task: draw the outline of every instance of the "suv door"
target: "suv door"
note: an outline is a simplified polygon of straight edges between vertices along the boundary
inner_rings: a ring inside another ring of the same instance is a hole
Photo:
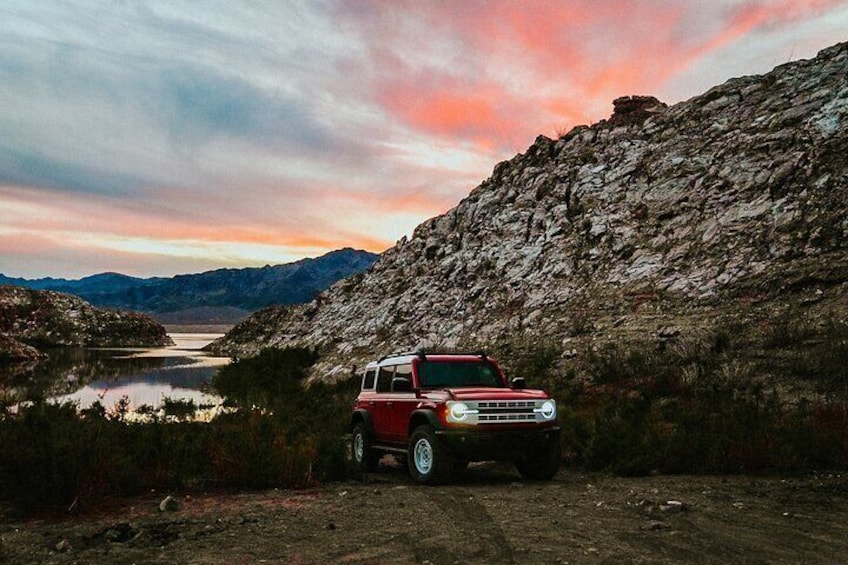
[[[388,435],[389,441],[405,444],[407,439],[408,424],[411,414],[418,405],[418,399],[416,394],[413,390],[401,391],[392,391],[386,405],[389,426]],[[398,377],[408,379],[411,385],[413,381],[412,368],[411,364],[404,364],[395,367],[394,377]]]
[[[379,442],[385,442],[390,441],[391,436],[390,431],[391,424],[388,409],[388,402],[391,395],[391,381],[394,375],[395,366],[383,366],[378,368],[376,382],[376,393],[371,401],[371,410],[374,428],[375,439]]]

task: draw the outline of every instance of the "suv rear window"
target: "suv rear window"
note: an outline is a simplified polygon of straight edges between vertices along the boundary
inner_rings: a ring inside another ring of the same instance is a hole
[[[418,374],[421,388],[459,387],[473,387],[477,386],[492,387],[504,387],[503,381],[494,367],[489,363],[478,361],[426,361],[418,364]]]
[[[362,390],[370,390],[374,389],[376,371],[373,369],[368,369],[365,373],[362,385]]]

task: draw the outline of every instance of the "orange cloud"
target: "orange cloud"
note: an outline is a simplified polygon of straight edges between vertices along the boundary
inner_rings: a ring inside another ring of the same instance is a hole
[[[472,141],[484,150],[491,150],[492,146],[526,144],[526,127],[516,123],[513,117],[525,112],[524,103],[514,97],[497,83],[467,83],[446,78],[436,81],[422,77],[405,81],[383,85],[377,100],[392,116],[419,131],[449,138],[464,138]]]
[[[209,253],[209,257],[183,257],[187,269],[213,262],[215,244],[232,254],[219,262],[229,264],[262,254],[301,255],[348,245],[379,251],[427,217],[448,210],[489,172],[494,163],[526,148],[539,132],[550,134],[609,116],[613,98],[628,94],[660,94],[665,85],[687,82],[693,73],[731,55],[732,48],[754,45],[764,52],[776,36],[786,41],[790,24],[823,14],[845,0],[696,0],[686,2],[567,0],[464,0],[460,2],[421,2],[417,0],[366,0],[334,3],[337,11],[330,14],[345,54],[331,64],[340,73],[323,72],[307,91],[325,104],[302,110],[328,122],[342,140],[337,151],[317,146],[306,160],[270,150],[240,154],[238,144],[204,154],[180,154],[188,163],[185,172],[168,178],[175,185],[187,178],[188,186],[138,187],[136,195],[69,194],[47,189],[0,186],[0,258],[43,252],[44,274],[53,273],[48,259],[85,264],[84,245],[115,260],[115,270],[126,264],[179,265],[179,253]],[[680,88],[681,95],[702,90]],[[322,46],[303,45],[305,52]],[[809,32],[798,42],[811,41]]]
[[[0,208],[13,212],[0,219],[0,257],[47,255],[52,248],[59,257],[69,249],[97,249],[117,259],[120,253],[138,258],[158,256],[178,256],[183,252],[189,264],[196,263],[204,253],[214,257],[214,245],[236,252],[243,251],[246,258],[253,256],[272,256],[276,247],[281,257],[299,257],[321,253],[348,246],[377,251],[385,250],[393,241],[347,225],[330,216],[305,228],[308,218],[274,225],[266,222],[231,216],[227,221],[207,220],[187,215],[176,217],[140,203],[93,195],[68,194],[57,191],[27,189],[0,185]],[[217,265],[234,262],[232,257],[221,256]],[[244,259],[244,264],[251,264],[251,259]],[[211,205],[215,198],[208,198]]]
[[[376,192],[372,193],[354,193],[341,189],[324,189],[317,195],[320,199],[333,202],[334,207],[349,210],[358,210],[375,218],[383,217],[387,214],[398,213],[420,215],[424,218],[432,216],[445,211],[457,203],[456,199],[449,195],[429,193],[423,186],[417,190],[391,195],[384,195]]]
[[[377,101],[391,117],[418,131],[446,138],[470,140],[483,149],[521,149],[543,127],[561,127],[599,120],[611,112],[611,100],[624,94],[656,94],[671,79],[695,61],[751,33],[811,17],[840,4],[839,0],[812,0],[748,1],[730,5],[705,2],[699,5],[641,0],[602,2],[590,0],[516,2],[512,1],[487,2],[431,3],[377,1],[363,4],[373,9],[359,9],[347,15],[368,29],[362,37],[378,64]]]
[[[416,130],[453,139],[469,139],[483,148],[521,149],[536,136],[542,126],[556,122],[583,122],[588,117],[599,118],[597,98],[602,95],[607,107],[614,97],[656,77],[653,68],[662,64],[645,65],[644,53],[633,53],[634,49],[653,49],[664,54],[672,52],[664,41],[679,19],[680,8],[651,5],[649,10],[639,2],[606,3],[580,2],[523,2],[463,3],[460,9],[455,3],[415,4],[380,3],[376,32],[367,38],[380,62],[378,67],[386,69],[379,83],[377,99],[390,115]],[[436,42],[440,40],[461,50],[461,56],[442,61],[434,55],[424,64],[403,54],[409,49],[429,49],[433,46],[416,42],[414,30],[384,23],[406,20],[396,12],[414,11],[419,33]],[[633,13],[645,14],[654,25],[639,42],[632,41]],[[563,116],[551,116],[552,110],[559,110],[568,105],[570,110]],[[429,30],[439,30],[435,40],[429,34]]]

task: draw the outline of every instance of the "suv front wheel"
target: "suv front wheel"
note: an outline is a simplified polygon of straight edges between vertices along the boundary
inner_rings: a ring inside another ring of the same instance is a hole
[[[427,424],[416,428],[412,434],[408,446],[407,460],[410,473],[415,481],[422,484],[437,484],[449,482],[454,466],[452,457],[439,443],[432,427]]]

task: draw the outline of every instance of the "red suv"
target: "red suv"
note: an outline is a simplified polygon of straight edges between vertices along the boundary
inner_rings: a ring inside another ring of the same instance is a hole
[[[470,461],[491,460],[512,460],[524,478],[547,480],[554,476],[560,465],[560,436],[555,401],[542,390],[525,389],[523,379],[514,379],[510,385],[495,360],[483,353],[431,354],[417,352],[387,356],[367,365],[350,422],[353,460],[360,469],[374,471],[383,453],[392,453],[406,458],[410,474],[419,483],[432,484],[447,482],[454,471],[465,467]]]

